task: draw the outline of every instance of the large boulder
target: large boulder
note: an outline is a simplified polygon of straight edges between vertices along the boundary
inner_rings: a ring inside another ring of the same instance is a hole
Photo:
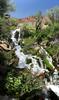
[[[0,49],[7,50],[5,51],[10,51],[11,50],[11,46],[7,43],[4,41],[0,41]]]

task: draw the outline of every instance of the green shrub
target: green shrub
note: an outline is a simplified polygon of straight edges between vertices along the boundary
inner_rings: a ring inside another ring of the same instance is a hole
[[[50,62],[46,59],[44,59],[43,62],[47,69],[52,70],[53,69],[53,65],[49,63]]]
[[[25,93],[29,92],[33,90],[42,88],[44,84],[42,80],[36,77],[33,77],[29,71],[20,71],[20,72],[17,76],[15,72],[9,72],[6,79],[6,83],[5,86],[7,90],[7,94],[12,95],[13,97],[13,95],[17,97],[18,95],[18,97],[24,94]]]
[[[4,18],[0,18],[0,39],[2,40],[6,39],[4,40],[8,40],[10,37],[10,29],[9,20]]]
[[[47,47],[46,49],[51,56],[57,55],[57,54],[59,51],[59,44],[57,43],[58,44],[54,44],[52,45]]]
[[[12,51],[5,52],[7,51],[3,51],[1,52],[0,50],[0,64],[4,65],[5,67],[8,66],[12,66],[10,67],[14,66],[13,67],[17,66],[18,62],[18,58],[16,57],[15,52],[11,50]]]

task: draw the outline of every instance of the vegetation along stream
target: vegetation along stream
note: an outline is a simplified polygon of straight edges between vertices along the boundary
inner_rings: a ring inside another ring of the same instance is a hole
[[[21,18],[17,17],[15,17],[19,15],[20,16],[23,10],[21,12],[18,7],[18,13],[19,14],[14,17],[10,16],[13,14],[9,12],[16,10],[15,9],[14,3],[11,2],[14,0],[0,0],[0,100],[59,100],[59,6],[51,8],[51,9],[47,11],[49,12],[43,13],[39,11],[37,14],[32,15],[25,17],[24,16]],[[19,4],[16,4],[16,6],[18,5],[19,7],[21,1],[22,3],[20,7],[22,6],[23,2],[22,2],[23,0],[15,0],[15,4],[17,2],[19,2]],[[31,0],[24,0],[24,4],[23,6],[24,8],[25,3],[30,5],[28,2]],[[23,14],[25,15],[28,12],[28,16],[30,12],[30,11],[27,11],[27,9],[26,10]],[[36,2],[40,2],[40,0],[35,0],[35,3]],[[36,3],[35,6],[36,9],[38,6],[36,7]],[[49,1],[53,2],[51,0],[48,1],[51,2]],[[33,10],[31,6],[30,8],[32,9]],[[33,3],[34,1],[34,0],[32,1]],[[34,7],[34,2],[33,4]],[[43,2],[42,4],[44,5]],[[16,13],[15,11],[14,14]],[[42,7],[44,7],[43,5]],[[40,6],[40,3],[39,4]],[[32,4],[31,5],[32,7]],[[47,6],[48,8],[48,5]]]

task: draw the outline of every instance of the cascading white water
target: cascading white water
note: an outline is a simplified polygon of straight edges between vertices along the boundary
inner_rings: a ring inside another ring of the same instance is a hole
[[[48,59],[49,64],[51,65],[53,69],[55,68],[52,62],[52,58],[42,46],[41,47],[41,48],[39,52],[41,53],[39,54],[43,54],[45,57],[47,61]]]
[[[22,49],[20,45],[18,45],[18,42],[20,40],[20,33],[20,29],[16,29],[16,30],[12,31],[12,37],[11,38],[15,46],[15,50],[16,48],[15,53],[19,59],[19,62],[17,67],[20,68],[25,68],[26,67],[30,69],[31,68],[31,71],[35,73],[39,73],[42,72],[47,71],[47,70],[43,68],[43,64],[41,59],[39,59],[41,64],[41,68],[39,65],[36,59],[37,57],[30,55],[32,54],[28,55],[26,55],[20,50]],[[52,59],[45,50],[45,48],[44,50],[42,46],[41,50],[41,54],[43,51],[44,53],[46,56],[46,57],[51,65],[52,65]],[[32,60],[32,63],[28,64],[26,64],[26,58],[28,58]],[[19,32],[19,36],[18,41],[16,39],[15,36],[16,31],[18,31]],[[57,91],[57,93],[59,93],[58,90],[57,89],[53,89],[54,93],[55,92]],[[49,89],[50,87],[50,85],[48,85]],[[52,88],[53,88],[52,84],[51,87]],[[47,86],[47,84],[45,85]],[[31,65],[32,65],[33,66],[31,66]],[[53,67],[54,69],[54,66]],[[46,100],[46,99],[45,98],[45,100]],[[47,98],[47,100],[48,100],[48,99]]]
[[[20,29],[15,29],[17,30],[12,31],[12,37],[11,38],[15,46],[15,50],[16,48],[15,52],[18,58],[19,58],[19,62],[17,67],[20,68],[25,68],[26,67],[30,69],[30,64],[26,64],[26,58],[30,58],[32,60],[32,64],[31,62],[32,66],[31,71],[32,69],[32,71],[37,73],[38,72],[42,72],[40,71],[44,72],[45,69],[41,68],[38,63],[36,59],[34,59],[36,58],[31,55],[26,55],[21,51],[21,47],[22,46],[18,45],[18,42],[15,37],[15,33],[18,31],[19,32],[19,36],[18,40],[20,40]],[[41,61],[41,63],[42,63],[42,62]]]
[[[12,37],[11,38],[15,46],[15,50],[16,48],[15,52],[18,58],[19,58],[19,62],[17,67],[20,68],[24,68],[26,65],[26,57],[22,51],[21,53],[21,47],[22,46],[18,45],[18,41],[16,40],[15,35],[16,31],[18,31],[20,34],[20,29],[16,29],[16,30],[12,31]],[[20,38],[20,35],[19,36]],[[19,39],[18,38],[18,40],[19,40]]]

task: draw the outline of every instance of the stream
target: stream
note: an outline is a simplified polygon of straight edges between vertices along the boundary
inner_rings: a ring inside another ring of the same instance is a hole
[[[47,69],[43,67],[43,62],[42,62],[42,59],[39,57],[39,62],[40,62],[40,65],[39,65],[39,63],[37,62],[37,57],[30,54],[25,54],[22,51],[21,45],[18,45],[18,41],[22,39],[20,38],[20,28],[12,31],[12,37],[11,38],[15,46],[15,53],[16,55],[19,59],[18,65],[17,68],[28,68],[28,69],[31,69],[31,72],[35,74],[35,73],[41,73],[41,72],[44,73],[44,72],[48,72],[48,70]],[[49,55],[46,51],[42,46],[40,52],[43,53],[46,55],[46,57],[50,64],[53,66],[54,69],[54,67],[52,63],[52,57],[49,56]],[[53,82],[52,82],[52,77],[50,77],[50,83],[49,84],[46,82],[46,79],[45,79],[46,86],[48,90],[48,87],[50,88],[49,86],[51,86],[51,90],[53,86],[51,84],[53,84]],[[31,59],[33,61],[29,64],[26,63],[26,59],[28,58],[28,59]],[[16,32],[19,32],[18,40],[15,38],[15,34]],[[52,99],[48,99],[47,97],[45,100],[52,100]],[[54,81],[56,81],[56,79],[55,80],[53,79]],[[58,86],[55,84],[55,86]],[[57,73],[56,73],[57,76]],[[54,91],[55,92],[56,90]],[[47,86],[48,85],[48,87]],[[41,65],[41,66],[40,65]],[[56,70],[55,70],[56,71]],[[55,72],[54,72],[55,73]],[[54,77],[53,77],[54,78]],[[55,100],[55,99],[54,100]]]
[[[35,73],[41,72],[42,70],[43,74],[45,70],[47,70],[40,66],[39,65],[36,58],[38,57],[34,56],[30,55],[32,54],[25,55],[22,51],[22,49],[20,45],[18,45],[18,42],[20,39],[21,41],[20,36],[20,29],[15,29],[17,30],[12,31],[12,37],[11,38],[15,46],[15,50],[16,48],[15,53],[19,59],[19,62],[17,68],[26,68],[26,66],[29,70],[31,68],[31,71]],[[18,30],[19,34],[19,36],[18,41],[16,40],[15,35],[15,34]],[[27,58],[32,60],[33,61],[29,64],[26,64],[26,60]],[[40,64],[43,66],[42,60],[40,58],[39,61],[40,59]],[[32,69],[30,66],[32,65]]]

